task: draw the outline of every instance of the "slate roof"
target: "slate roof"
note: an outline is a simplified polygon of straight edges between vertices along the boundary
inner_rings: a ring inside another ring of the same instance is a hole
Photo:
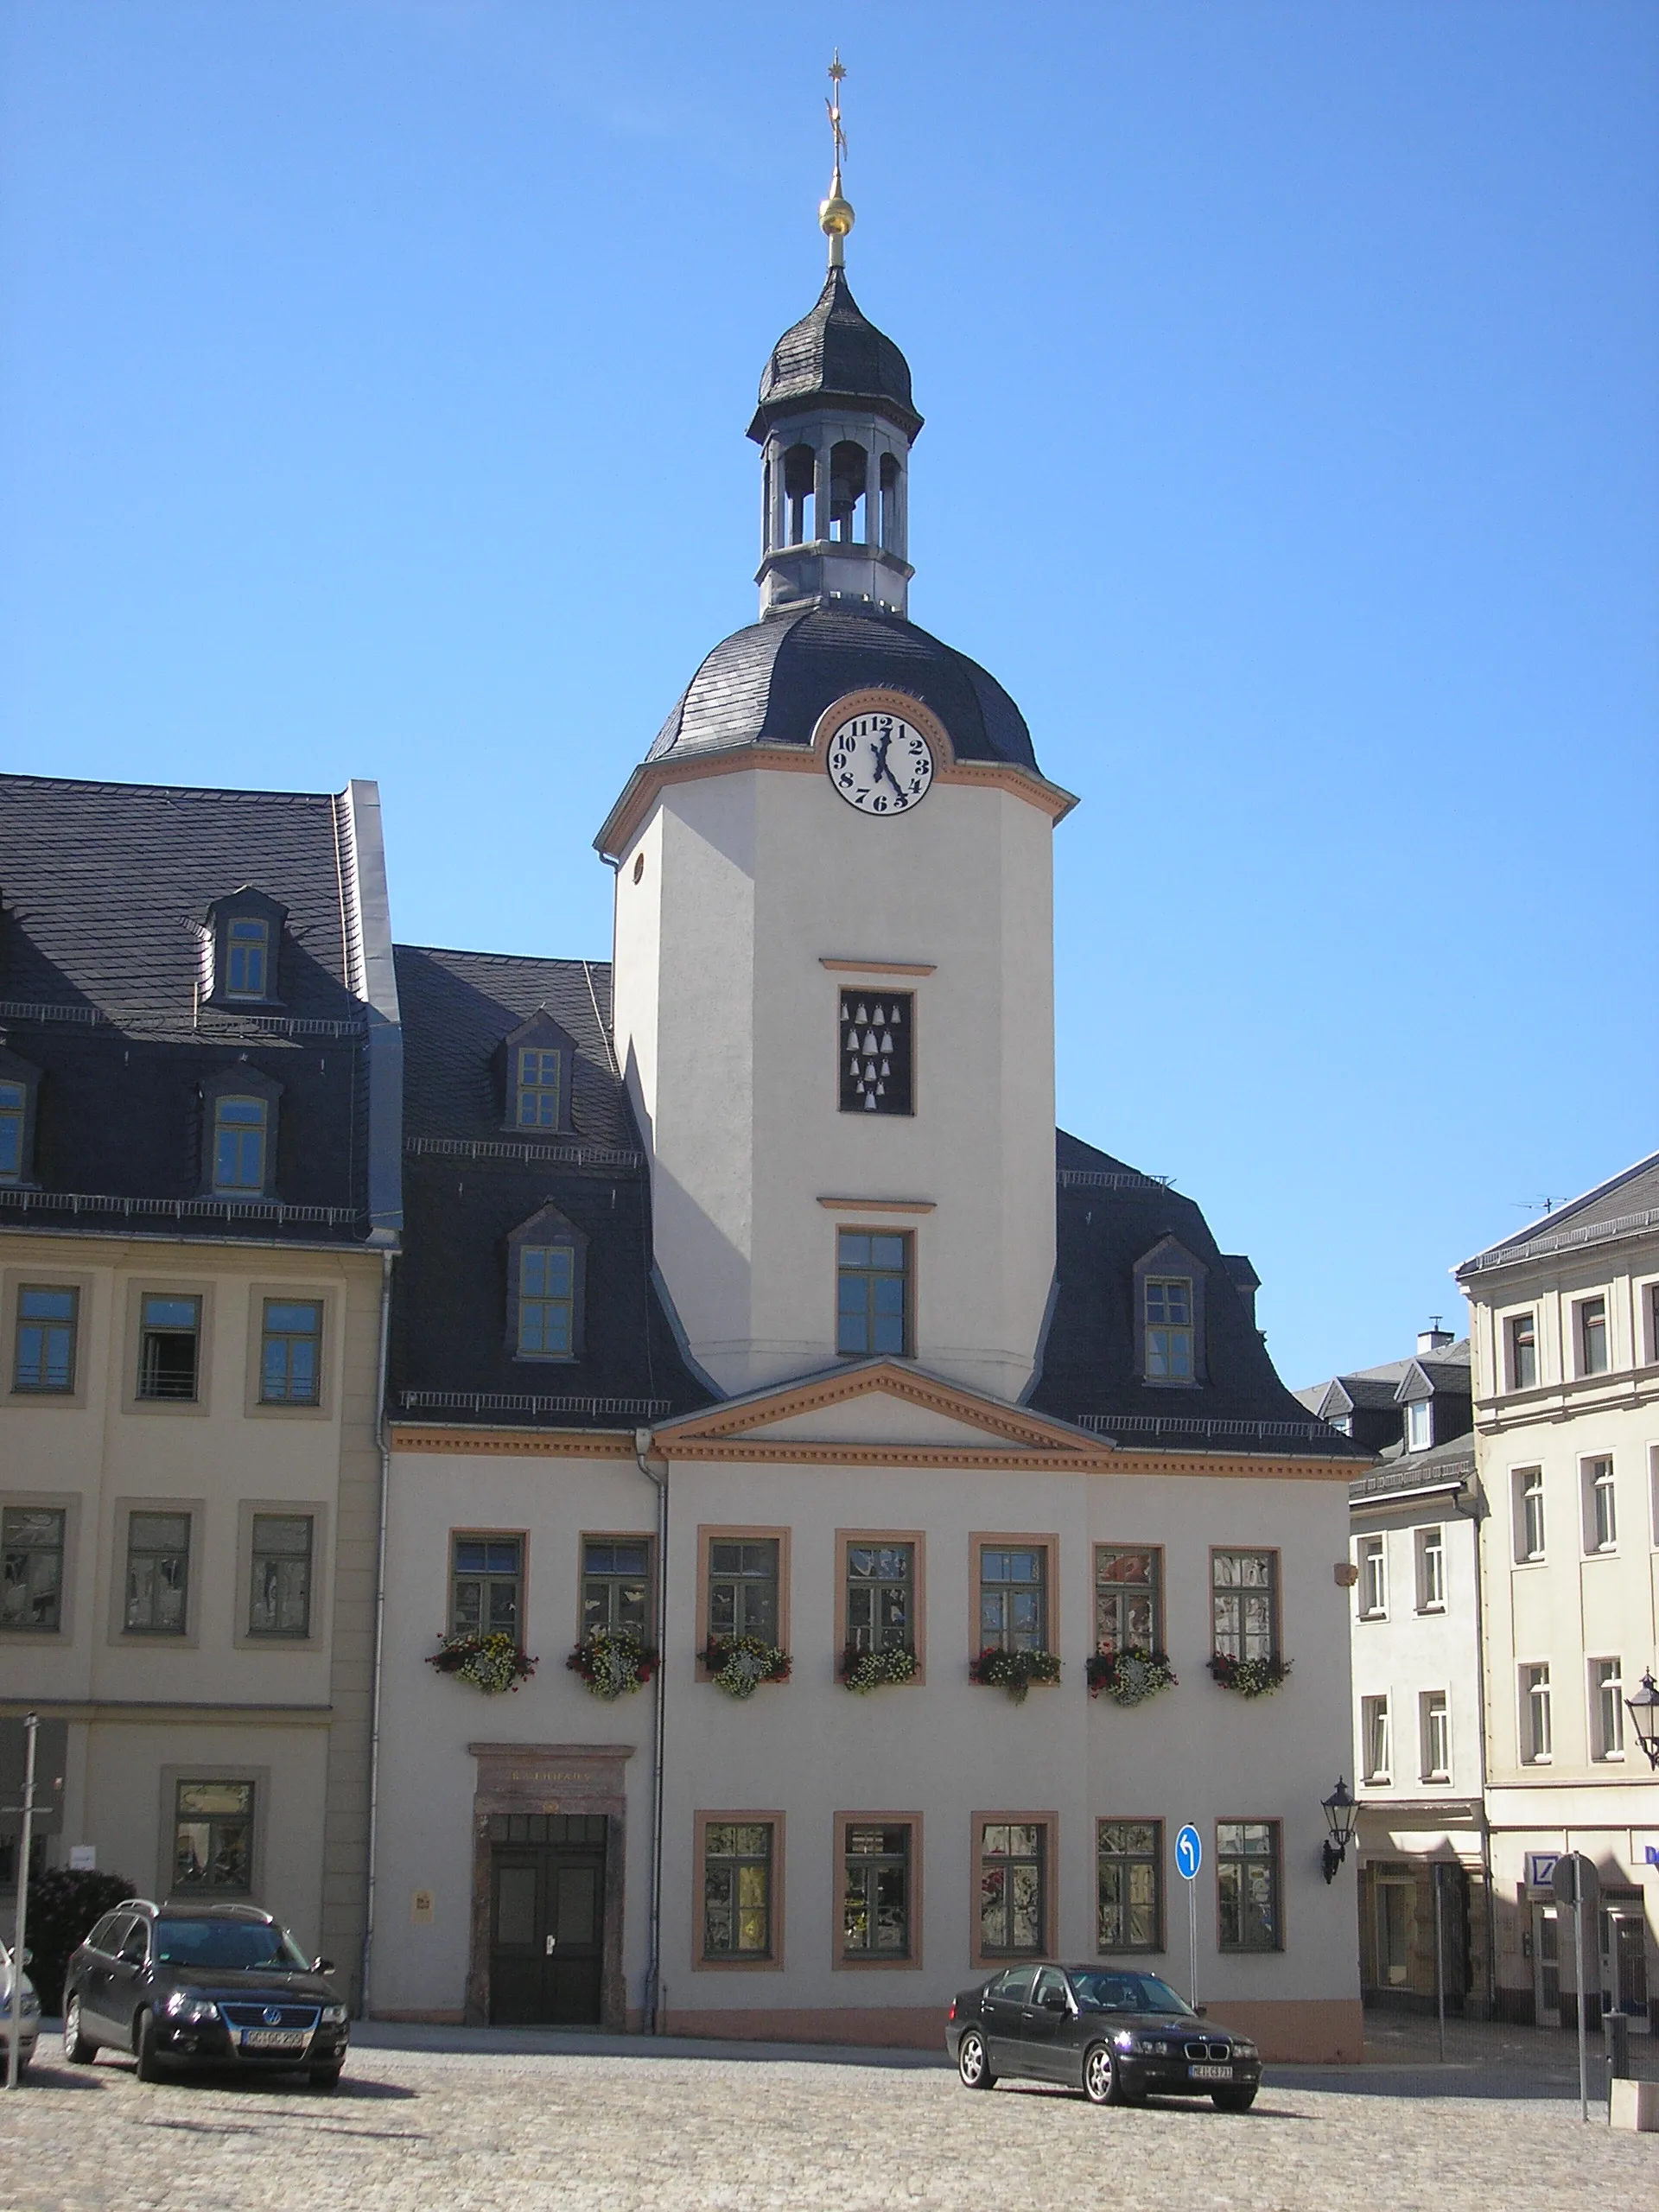
[[[1580,1248],[1659,1228],[1659,1152],[1648,1156],[1535,1223],[1478,1253],[1455,1270],[1459,1281],[1470,1280],[1490,1269],[1573,1252]]]
[[[705,658],[650,747],[649,760],[766,744],[808,747],[823,710],[850,690],[872,685],[897,689],[919,700],[942,720],[960,759],[1039,771],[1027,724],[1012,698],[985,669],[899,614],[818,604],[803,610],[773,614],[726,638]]]
[[[1467,1432],[1420,1452],[1408,1452],[1399,1444],[1380,1452],[1376,1466],[1351,1480],[1350,1487],[1351,1505],[1370,1502],[1392,1492],[1409,1491],[1438,1482],[1461,1481],[1471,1486],[1475,1471],[1475,1447],[1472,1432]]]
[[[747,434],[758,442],[763,440],[772,422],[813,406],[844,403],[887,417],[913,440],[923,423],[913,404],[910,369],[898,346],[868,321],[856,305],[842,269],[830,269],[819,298],[809,314],[784,334],[773,347],[760,378],[756,412]]]

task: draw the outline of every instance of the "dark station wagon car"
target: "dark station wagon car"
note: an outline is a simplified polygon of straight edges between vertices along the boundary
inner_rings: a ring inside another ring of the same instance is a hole
[[[188,2066],[307,2071],[313,2086],[330,2089],[338,2082],[347,2045],[346,2009],[326,1978],[332,1962],[308,1959],[273,1916],[251,1906],[162,1904],[133,1898],[104,1917],[70,1958],[64,1981],[64,2056],[74,2063],[88,2063],[105,2045],[136,2054],[140,2080],[156,2082],[175,2069]]]
[[[1207,2020],[1154,1974],[1123,1969],[1049,1965],[1014,1967],[953,1999],[945,2028],[945,2044],[965,2087],[988,2089],[1002,2075],[1020,2076],[1078,2088],[1096,2105],[1134,2105],[1148,2095],[1208,2096],[1224,2112],[1249,2111],[1260,2086],[1261,2060],[1255,2044]]]

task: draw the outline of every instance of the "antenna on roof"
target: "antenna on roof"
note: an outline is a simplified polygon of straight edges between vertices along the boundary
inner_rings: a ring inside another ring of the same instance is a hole
[[[1551,1212],[1554,1205],[1560,1203],[1566,1203],[1567,1194],[1544,1194],[1527,1200],[1510,1202],[1515,1205],[1529,1212],[1541,1212],[1547,1216]]]

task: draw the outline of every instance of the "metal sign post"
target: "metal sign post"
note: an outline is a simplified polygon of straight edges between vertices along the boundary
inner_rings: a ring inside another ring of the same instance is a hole
[[[1585,1922],[1586,1915],[1593,1912],[1599,1901],[1599,1878],[1594,1864],[1580,1853],[1565,1853],[1557,1860],[1551,1880],[1557,1906],[1571,1908],[1573,1913],[1577,2026],[1581,2120],[1588,2121],[1587,1999],[1585,1944]]]
[[[10,2037],[7,2063],[6,2088],[10,2091],[18,2088],[21,2050],[22,1987],[23,1979],[28,1891],[32,1839],[38,1716],[29,1713],[24,1721],[26,1751],[15,1922],[8,2002]]]
[[[1202,1864],[1202,1843],[1195,1826],[1185,1824],[1178,1832],[1174,1847],[1178,1870],[1187,1886],[1189,1933],[1190,2000],[1196,2012],[1197,2006],[1196,1945],[1196,1878]]]

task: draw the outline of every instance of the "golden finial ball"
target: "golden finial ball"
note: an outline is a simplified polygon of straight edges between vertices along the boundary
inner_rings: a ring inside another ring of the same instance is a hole
[[[854,228],[855,212],[850,203],[837,192],[833,192],[831,195],[821,202],[818,215],[820,227],[827,236],[844,238]]]

